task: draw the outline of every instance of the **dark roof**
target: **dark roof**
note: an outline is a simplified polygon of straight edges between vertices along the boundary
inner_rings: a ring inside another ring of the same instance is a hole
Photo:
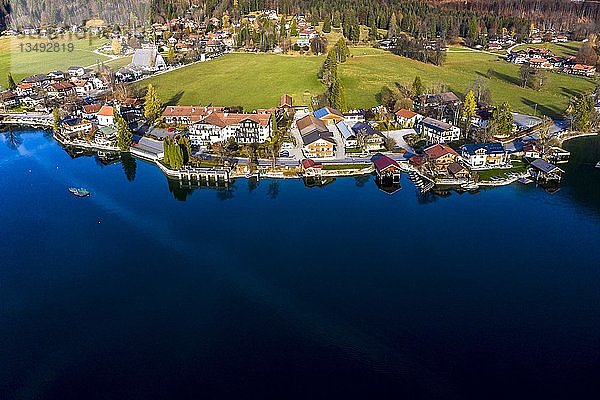
[[[315,132],[324,132],[322,133],[328,132],[327,128],[321,120],[310,114],[300,119],[295,123],[302,136]]]
[[[319,118],[320,119],[325,117],[326,116],[331,114],[343,118],[343,114],[339,111],[335,109],[328,107],[324,107],[314,112],[315,117]]]
[[[351,129],[356,133],[363,132],[370,136],[372,135],[376,135],[383,136],[379,131],[374,128],[369,124],[364,122],[359,122],[354,125],[353,125]]]
[[[392,166],[396,168],[400,168],[399,164],[394,160],[389,157],[386,156],[379,153],[372,157],[372,161],[375,167],[378,171],[383,171]]]
[[[564,171],[554,165],[549,163],[543,159],[540,158],[535,160],[529,165],[543,172],[547,173],[558,172],[560,173],[565,172]]]
[[[486,154],[501,154],[505,152],[505,150],[502,144],[498,142],[493,143],[485,143],[467,144],[461,147],[464,153],[466,151],[469,155],[474,155],[477,150],[481,149],[485,149]]]
[[[450,130],[453,126],[445,122],[441,121],[429,117],[422,119],[421,124],[438,131],[442,131],[442,132]]]
[[[330,132],[324,133],[326,132],[322,132],[314,131],[302,137],[303,141],[303,143],[305,146],[310,144],[320,139],[322,139],[334,144],[336,144],[335,140]]]
[[[454,162],[448,165],[448,171],[454,175],[464,170],[466,170],[466,168],[460,164],[456,162]]]

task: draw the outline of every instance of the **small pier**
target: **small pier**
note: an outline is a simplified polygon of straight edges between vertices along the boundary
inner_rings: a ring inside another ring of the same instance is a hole
[[[54,119],[52,115],[48,114],[35,114],[23,113],[19,114],[9,113],[0,114],[0,125],[13,126],[28,126],[38,128],[52,128],[54,124]]]

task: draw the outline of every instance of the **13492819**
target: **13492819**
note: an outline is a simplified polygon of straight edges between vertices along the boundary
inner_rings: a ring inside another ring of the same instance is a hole
[[[56,43],[20,43],[20,51],[23,52],[28,53],[32,52],[37,53],[60,52],[74,52],[74,43]]]

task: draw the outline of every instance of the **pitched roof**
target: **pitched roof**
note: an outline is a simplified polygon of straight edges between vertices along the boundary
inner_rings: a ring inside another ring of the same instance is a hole
[[[544,159],[539,158],[535,160],[529,165],[543,172],[548,173],[556,172],[563,173],[564,171],[558,167],[545,161]]]
[[[344,118],[342,113],[339,111],[335,109],[328,107],[324,107],[314,112],[314,116],[320,119],[324,118],[331,115],[339,118],[342,119]]]
[[[332,135],[329,131],[325,132],[322,132],[314,131],[302,137],[303,143],[306,146],[319,140],[322,139],[331,143],[335,145],[336,144],[335,140]]]
[[[430,158],[435,160],[445,155],[450,154],[454,155],[457,157],[459,156],[457,152],[450,147],[446,145],[442,144],[435,144],[424,149],[424,153]]]
[[[477,150],[484,149],[487,154],[500,154],[505,152],[503,145],[498,142],[493,143],[485,143],[467,144],[462,147],[463,151],[466,151],[469,155],[474,155]]]
[[[343,138],[347,139],[348,138],[354,136],[354,134],[352,131],[344,121],[341,121],[336,124],[336,126],[340,132]]]
[[[304,169],[313,168],[323,168],[322,164],[319,164],[315,162],[311,159],[303,159],[301,162],[302,166]]]
[[[395,114],[396,116],[407,119],[411,119],[417,115],[419,115],[418,114],[412,111],[405,109],[399,109]]]
[[[106,105],[102,106],[97,115],[100,116],[113,116],[114,114],[114,110],[112,106],[111,106]]]
[[[379,153],[372,157],[372,161],[374,164],[375,168],[379,171],[383,171],[393,166],[393,167],[400,168],[399,164],[394,160],[380,153]]]
[[[293,105],[293,100],[291,95],[285,94],[281,96],[280,101],[280,106],[283,107],[292,107]]]
[[[271,115],[267,113],[257,114],[228,113],[227,113],[213,112],[206,116],[200,123],[206,123],[214,125],[222,128],[233,125],[238,125],[245,121],[251,121],[262,126],[266,126],[270,123]]]
[[[383,136],[383,134],[374,128],[369,124],[364,122],[359,122],[352,126],[352,131],[356,133],[362,132],[370,136],[376,135]]]
[[[296,121],[296,125],[301,134],[301,135],[305,135],[315,131],[320,132],[328,132],[327,128],[322,121],[311,114],[310,114]]]
[[[194,106],[167,106],[163,112],[162,117],[189,117],[191,122],[195,122],[200,120],[209,114],[215,112],[222,112],[224,107],[216,107]]]
[[[438,131],[447,131],[451,129],[452,125],[442,121],[440,121],[429,117],[422,119],[421,124],[422,124],[430,128],[434,129]]]
[[[466,169],[464,166],[456,162],[454,162],[448,165],[448,171],[452,174],[456,174]]]
[[[89,114],[94,114],[99,112],[102,107],[103,106],[99,103],[93,103],[95,104],[84,105],[83,108],[84,113]]]

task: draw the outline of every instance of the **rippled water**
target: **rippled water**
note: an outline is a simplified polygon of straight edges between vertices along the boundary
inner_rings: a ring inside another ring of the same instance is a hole
[[[41,132],[23,132],[13,136],[3,134],[0,144],[0,225],[2,229],[0,273],[0,399],[298,398],[588,398],[600,394],[600,250],[600,171],[592,168],[600,158],[600,140],[593,138],[573,140],[568,146],[574,153],[560,192],[551,195],[534,186],[512,186],[471,194],[420,197],[405,176],[402,190],[391,196],[377,189],[372,177],[339,179],[323,188],[306,188],[301,181],[239,180],[228,190],[202,189],[187,191],[168,181],[157,168],[137,159],[105,165],[93,156],[73,158]],[[79,200],[67,192],[69,186],[85,186],[93,195]]]

